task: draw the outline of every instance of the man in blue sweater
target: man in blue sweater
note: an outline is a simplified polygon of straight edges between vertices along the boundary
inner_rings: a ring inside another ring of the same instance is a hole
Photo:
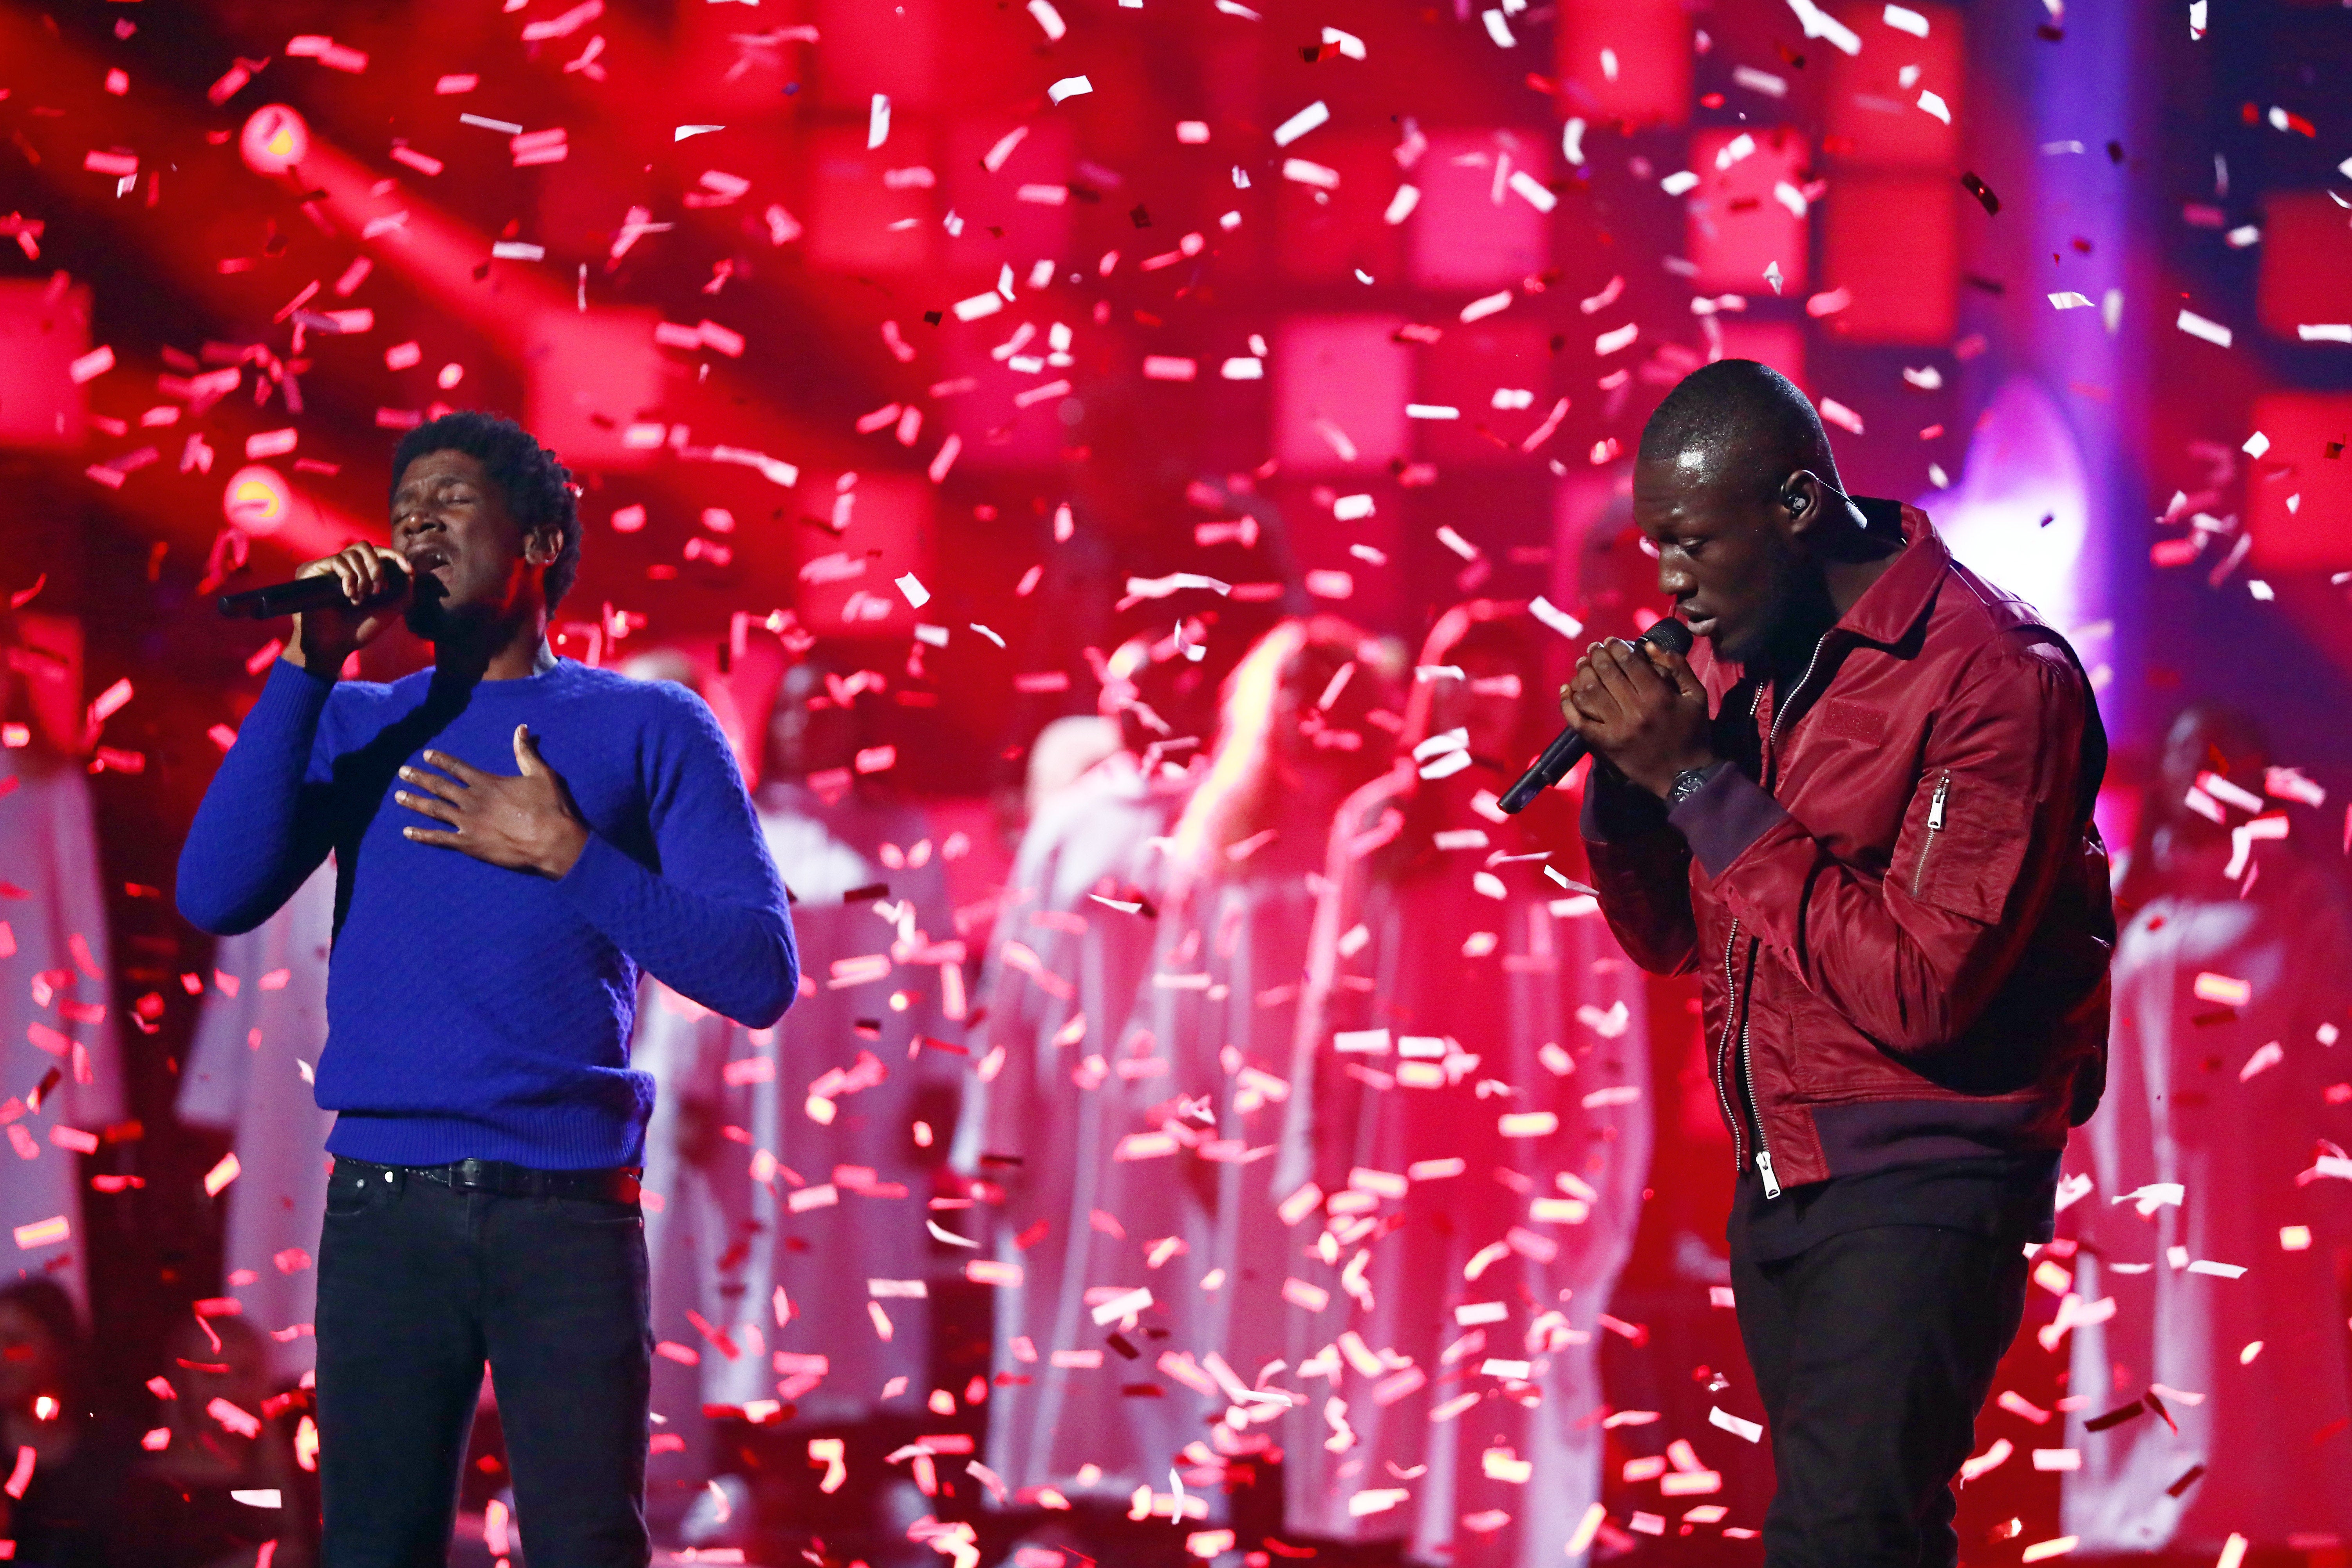
[[[561,1568],[642,1568],[650,1559],[643,1504],[650,1367],[646,1263],[636,1184],[653,1083],[626,1064],[639,971],[752,1028],[773,1025],[796,994],[799,966],[784,895],[725,740],[703,701],[673,683],[644,683],[555,658],[544,637],[550,613],[575,576],[583,535],[566,469],[514,423],[467,411],[432,421],[404,437],[394,455],[390,550],[360,543],[301,569],[341,577],[350,604],[305,614],[207,793],[180,859],[178,906],[200,928],[229,935],[267,920],[331,851],[338,863],[337,919],[317,1101],[338,1115],[317,1293],[318,1392],[327,1568],[415,1568],[446,1563],[459,1474],[486,1359],[493,1375],[529,1553]],[[436,647],[436,666],[388,685],[338,680],[346,659],[402,614]]]

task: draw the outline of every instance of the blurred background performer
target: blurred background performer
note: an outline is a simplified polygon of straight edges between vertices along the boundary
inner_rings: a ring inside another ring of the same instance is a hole
[[[2347,1370],[2344,1272],[2352,1251],[2352,1203],[2342,1181],[2312,1178],[2315,1155],[2352,1145],[2352,1105],[2326,1092],[2346,1071],[2330,1021],[2345,1018],[2352,957],[2342,894],[2313,863],[2306,839],[2263,843],[2239,833],[2263,801],[2269,752],[2252,719],[2223,706],[2187,709],[2171,726],[2119,880],[2118,900],[2129,915],[2116,949],[2110,1089],[2071,1163],[2094,1180],[2090,1197],[2074,1205],[2074,1289],[2086,1302],[2115,1300],[2113,1318],[2074,1329],[2065,1444],[2083,1454],[2082,1468],[2063,1477],[2062,1527],[2085,1553],[2163,1552],[2210,1563],[2234,1533],[2263,1553],[2327,1537],[2352,1542],[2352,1368]],[[2195,1261],[2258,1267],[2262,1283],[2189,1271]],[[2153,1403],[2091,1435],[2085,1425],[2153,1391]],[[2179,1184],[2179,1200],[2125,1201],[2158,1184]]]
[[[1293,1536],[1401,1543],[1412,1562],[1551,1565],[1601,1492],[1598,1321],[1631,1249],[1651,1147],[1645,984],[1591,908],[1526,864],[1495,861],[1572,844],[1572,796],[1549,790],[1517,817],[1501,814],[1496,798],[1550,738],[1548,670],[1525,606],[1480,600],[1448,610],[1428,635],[1408,704],[1400,752],[1454,733],[1462,743],[1416,764],[1408,755],[1348,801],[1333,827],[1294,1061],[1277,1195],[1312,1181],[1328,1195],[1323,1262],[1295,1260],[1290,1271],[1329,1293],[1324,1310],[1289,1310],[1291,1358],[1311,1396],[1285,1429],[1286,1528]],[[1465,1407],[1455,1369],[1475,1369],[1488,1357],[1529,1362],[1529,1376],[1491,1384]],[[1501,1304],[1508,1315],[1465,1330],[1454,1310],[1466,1302]],[[1361,1514],[1349,1500],[1403,1487],[1402,1505]],[[1505,1135],[1504,1120],[1549,1114],[1555,1126]],[[1339,1346],[1349,1332],[1380,1364],[1369,1372]],[[1581,857],[1556,863],[1580,880]]]
[[[6,949],[12,979],[0,992],[0,1067],[5,1099],[25,1103],[36,1114],[10,1120],[0,1161],[0,1235],[13,1235],[12,1265],[58,1283],[78,1305],[87,1300],[88,1260],[80,1161],[59,1131],[99,1133],[125,1116],[117,1008],[109,995],[110,936],[85,752],[81,625],[70,617],[17,610],[0,614],[0,713],[25,725],[27,743],[0,748],[0,846],[5,846],[10,893],[0,906],[0,949]]]
[[[227,1189],[223,1270],[249,1282],[233,1287],[247,1320],[270,1331],[269,1369],[273,1381],[290,1384],[315,1367],[315,1263],[328,1183],[321,1150],[334,1120],[317,1104],[310,1083],[328,1037],[326,1002],[337,876],[322,864],[277,912],[252,931],[222,939],[215,950],[213,967],[238,983],[235,995],[216,987],[208,990],[183,1072],[175,1110],[180,1121],[231,1132],[239,1173]]]
[[[1631,953],[1654,970],[1700,969],[1721,1097],[1740,1163],[1730,1234],[1738,1317],[1772,1437],[1778,1487],[1765,1526],[1767,1563],[1954,1563],[1952,1479],[1973,1447],[1973,1421],[2022,1315],[2027,1241],[2049,1239],[2066,1128],[2088,1118],[2103,1082],[2112,920],[2105,852],[2091,817],[2106,748],[2087,679],[2067,645],[2027,607],[1957,564],[1922,513],[1844,495],[1819,416],[1785,377],[1753,361],[1722,360],[1680,382],[1644,427],[1634,478],[1635,516],[1659,551],[1659,585],[1709,647],[1692,663],[1604,641],[1581,658],[1561,709],[1601,762],[1588,789],[1583,829],[1604,911]]]
[[[700,1343],[707,1400],[730,1408],[782,1399],[795,1432],[845,1438],[854,1472],[872,1478],[889,1447],[878,1423],[922,1418],[933,1338],[929,1296],[918,1294],[939,1251],[924,1227],[933,1179],[953,1133],[965,1057],[911,1045],[962,1016],[961,943],[954,940],[940,844],[925,810],[895,798],[885,773],[855,773],[854,762],[867,744],[858,684],[818,653],[786,669],[768,725],[762,781],[755,796],[761,833],[793,900],[793,926],[806,971],[801,999],[772,1044],[730,1047],[730,1065],[772,1059],[773,1068],[721,1068],[723,1100],[680,1105],[679,1141],[684,1157],[731,1172],[746,1164],[747,1215],[729,1226],[727,1250],[715,1260],[713,1323],[730,1328],[729,1344]],[[773,1524],[787,1505],[771,1498],[758,1510]],[[803,1451],[791,1482],[816,1480]],[[880,1281],[909,1285],[908,1294],[884,1297]],[[865,1483],[845,1503],[874,1500]]]
[[[987,1461],[1018,1501],[1034,1503],[1038,1487],[1053,1487],[1073,1500],[1113,1500],[1122,1511],[1136,1486],[1165,1473],[1165,1457],[1136,1448],[1115,1374],[1054,1364],[1046,1351],[1097,1343],[1087,1299],[1093,1253],[1120,1246],[1089,1222],[1120,1126],[1102,1074],[1091,1068],[1130,1010],[1151,953],[1166,864],[1151,843],[1172,825],[1197,777],[1196,771],[1146,759],[1160,742],[1192,740],[1174,754],[1193,762],[1201,750],[1181,686],[1194,671],[1169,637],[1126,641],[1107,659],[1099,715],[1056,721],[1032,748],[1030,812],[992,938],[981,1098],[961,1125],[956,1169],[1003,1190],[990,1242],[996,1259],[1022,1268],[1023,1284],[995,1293],[992,1367],[1000,1380],[990,1400]],[[1049,778],[1105,735],[1116,748],[1056,790]],[[1086,1465],[1096,1467],[1091,1485],[1077,1479]],[[1096,897],[1143,906],[1121,910]]]
[[[701,1354],[716,1352],[695,1326],[695,1318],[723,1327],[740,1316],[764,1313],[765,1306],[747,1302],[740,1271],[751,1247],[748,1152],[729,1160],[716,1131],[721,1124],[748,1122],[748,1114],[729,1115],[726,1066],[741,1033],[729,1020],[667,988],[648,973],[642,978],[629,1060],[654,1082],[654,1105],[646,1125],[643,1187],[651,1325],[657,1343],[671,1344],[653,1363],[650,1405],[660,1422],[648,1459],[647,1512],[656,1536],[676,1534],[690,1515],[697,1544],[716,1529],[722,1497],[731,1518],[742,1489],[707,1491],[719,1459],[712,1449]],[[746,684],[772,697],[782,668],[781,649],[766,639],[749,641],[722,673],[711,647],[667,646],[633,657],[619,668],[635,680],[674,680],[704,699],[729,741],[747,785],[756,790],[764,759],[764,713],[751,715],[760,733],[749,735],[734,694]],[[755,1031],[754,1048],[772,1046],[773,1031]]]
[[[1127,1403],[1148,1465],[1181,1467],[1189,1488],[1216,1485],[1218,1464],[1199,1465],[1199,1455],[1236,1458],[1265,1450],[1271,1434],[1202,1426],[1239,1407],[1270,1426],[1289,1401],[1236,1399],[1228,1379],[1246,1387],[1286,1352],[1282,1289],[1291,1248],[1270,1188],[1319,873],[1339,805],[1386,763],[1393,737],[1366,717],[1386,711],[1394,661],[1378,642],[1335,616],[1286,619],[1257,642],[1224,682],[1217,747],[1171,837],[1171,880],[1149,975],[1125,1027],[1103,1038],[1108,1084],[1126,1109],[1099,1189],[1117,1247],[1097,1253],[1096,1289],[1151,1289],[1150,1330],[1142,1366],[1156,1366],[1162,1349],[1192,1362],[1192,1392]],[[1255,1491],[1245,1497],[1272,1521],[1277,1498]],[[1180,1452],[1212,1436],[1217,1441],[1181,1461]]]
[[[192,922],[222,935],[251,931],[281,907],[331,849],[340,876],[328,1004],[332,1040],[318,1068],[318,1101],[339,1113],[320,1259],[318,1349],[326,1559],[343,1565],[437,1563],[448,1552],[460,1462],[486,1358],[496,1379],[523,1533],[544,1561],[643,1565],[650,1553],[643,1506],[650,1347],[637,1178],[652,1085],[625,1059],[639,968],[702,1003],[763,1026],[791,1001],[798,974],[783,896],[722,733],[691,693],[557,659],[546,644],[547,619],[577,570],[581,531],[565,469],[519,426],[467,412],[422,425],[395,449],[390,494],[392,550],[358,543],[302,569],[341,579],[350,605],[305,614],[207,792],[181,855],[178,903]],[[436,665],[387,686],[338,681],[346,659],[403,615],[436,649]]]

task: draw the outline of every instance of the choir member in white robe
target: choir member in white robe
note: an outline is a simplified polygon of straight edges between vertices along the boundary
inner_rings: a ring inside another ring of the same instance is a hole
[[[87,1310],[87,1263],[81,1148],[126,1113],[115,1011],[110,993],[109,931],[88,777],[81,763],[37,744],[0,750],[0,843],[8,849],[0,877],[0,1132],[9,1147],[0,1152],[0,1235],[11,1235],[15,1244],[0,1253],[0,1278],[43,1277],[58,1282]]]
[[[861,745],[847,685],[820,664],[803,661],[786,673],[769,731],[769,770],[753,798],[768,848],[790,893],[803,972],[802,994],[765,1044],[731,1026],[717,1100],[706,1109],[680,1105],[680,1150],[730,1173],[712,1191],[731,1211],[702,1234],[729,1239],[709,1277],[714,1309],[704,1313],[738,1353],[706,1341],[701,1347],[707,1400],[755,1411],[762,1400],[793,1405],[795,1425],[838,1428],[924,1410],[931,1335],[926,1283],[943,1247],[927,1230],[935,1168],[944,1160],[969,1058],[929,1042],[959,1045],[967,1003],[941,861],[950,847],[933,840],[927,815],[851,771]]]
[[[1284,1354],[1282,1291],[1291,1251],[1269,1188],[1313,909],[1331,821],[1339,803],[1386,763],[1392,732],[1380,727],[1392,662],[1379,644],[1337,618],[1284,621],[1254,647],[1225,681],[1217,747],[1171,837],[1168,887],[1150,970],[1125,1026],[1098,1041],[1090,1058],[1113,1119],[1095,1178],[1101,1219],[1091,1216],[1085,1279],[1097,1299],[1148,1289],[1151,1304],[1099,1324],[1085,1319],[1075,1349],[1110,1352],[1097,1376],[1106,1384],[1157,1386],[1156,1395],[1120,1400],[1124,1447],[1153,1496],[1136,1502],[1165,1512],[1227,1516],[1226,1480],[1267,1481],[1268,1426],[1289,1404],[1286,1394],[1254,1392]],[[1172,1467],[1185,1481],[1181,1501],[1167,1479]]]
[[[2266,793],[2266,750],[2251,722],[2231,710],[2188,709],[2170,730],[2132,852],[2118,870],[2121,930],[2114,963],[2109,1074],[2104,1102],[2068,1152],[2070,1172],[2094,1184],[2061,1217],[2080,1250],[2059,1262],[2084,1306],[2113,1301],[2112,1317],[2073,1328],[2064,1446],[2081,1454],[2081,1468],[2063,1474],[2062,1531],[2079,1537],[2078,1554],[2168,1552],[2210,1563],[2233,1533],[2260,1553],[2352,1540],[2352,1369],[2347,1369],[2344,1273],[2352,1260],[2352,1167],[2340,1163],[2352,1128],[2352,948],[2340,894],[2309,861],[2336,853],[2326,819]],[[2282,842],[2243,833],[2254,815],[2285,811],[2294,836]]]
[[[1399,1542],[1408,1562],[1520,1568],[1556,1564],[1601,1493],[1600,1322],[1633,1245],[1651,1148],[1645,985],[1592,906],[1543,873],[1541,856],[1570,880],[1582,874],[1570,794],[1548,791],[1517,817],[1500,813],[1496,798],[1558,726],[1539,628],[1521,606],[1480,600],[1443,616],[1423,648],[1402,746],[1421,748],[1349,801],[1335,826],[1294,1063],[1278,1190],[1303,1194],[1285,1216],[1321,1255],[1301,1262],[1286,1314],[1291,1356],[1311,1400],[1285,1424],[1286,1527],[1299,1536],[1360,1543]]]
[[[243,1317],[269,1334],[271,1377],[281,1387],[314,1367],[315,1256],[322,1226],[329,1161],[322,1149],[334,1117],[317,1106],[310,1079],[327,1037],[326,993],[336,893],[336,869],[331,857],[271,918],[249,931],[219,940],[214,954],[215,972],[182,1072],[176,1106],[180,1121],[231,1132],[238,1173],[224,1194],[226,1206],[223,1262],[230,1294],[243,1303]]]
[[[1100,1188],[1120,1126],[1101,1060],[1149,966],[1165,877],[1160,848],[1197,775],[1161,755],[1170,741],[1188,759],[1198,751],[1198,736],[1180,736],[1158,708],[1175,712],[1164,680],[1178,649],[1139,637],[1107,660],[1103,709],[1118,725],[1122,746],[1061,789],[1037,793],[991,937],[982,1059],[957,1149],[956,1169],[1004,1194],[989,1211],[994,1259],[1021,1272],[1021,1283],[996,1291],[987,1458],[1016,1506],[1034,1506],[1044,1488],[1066,1500],[1125,1499],[1149,1476],[1165,1477],[1165,1458],[1138,1449],[1124,1418],[1118,1372],[1052,1353],[1105,1354],[1091,1321],[1089,1258],[1106,1240],[1089,1220],[1104,1205]]]

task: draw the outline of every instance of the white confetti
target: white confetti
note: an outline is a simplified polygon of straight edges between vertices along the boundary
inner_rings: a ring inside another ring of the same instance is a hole
[[[1274,131],[1273,139],[1276,147],[1286,147],[1310,132],[1328,122],[1330,114],[1326,102],[1318,100],[1294,114]]]
[[[2180,331],[2226,349],[2231,346],[2232,333],[2229,327],[2211,321],[2184,308],[2179,313],[2176,324]]]

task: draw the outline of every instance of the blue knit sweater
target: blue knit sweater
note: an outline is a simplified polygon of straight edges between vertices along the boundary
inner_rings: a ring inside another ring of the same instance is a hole
[[[331,850],[338,864],[336,932],[328,988],[329,1039],[317,1070],[317,1103],[340,1113],[327,1147],[336,1154],[386,1163],[436,1164],[473,1156],[558,1170],[640,1163],[654,1091],[651,1077],[626,1065],[640,966],[682,994],[755,1028],[774,1024],[797,992],[798,963],[785,897],[725,740],[703,701],[676,683],[641,682],[568,660],[530,678],[436,685],[430,668],[388,685],[325,679],[279,660],[209,788],[181,855],[176,901],[193,923],[221,935],[248,931],[270,917]],[[526,722],[592,830],[584,850],[566,876],[554,880],[404,837],[402,826],[436,825],[393,799],[402,764],[421,768],[428,745],[494,774],[518,773],[511,737]]]

